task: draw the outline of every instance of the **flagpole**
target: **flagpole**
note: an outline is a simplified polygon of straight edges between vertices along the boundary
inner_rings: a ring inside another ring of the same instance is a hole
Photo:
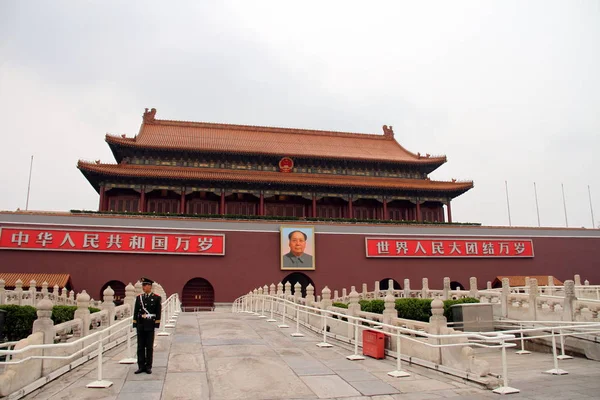
[[[593,211],[591,193],[590,187],[588,184],[588,191],[590,207],[592,222],[592,229],[596,228],[595,223],[594,215]]]
[[[565,217],[565,223],[567,228],[569,227],[568,222],[567,213],[565,196],[564,191],[564,184],[561,183],[562,192],[563,202],[564,211]]]
[[[32,154],[31,158],[29,174],[28,186],[27,193],[26,206],[25,210],[28,210],[28,207],[30,192],[31,178],[32,174],[32,169],[34,156]]]
[[[536,205],[537,217],[538,223],[538,227],[541,227],[540,220],[539,210],[538,199],[536,185],[535,181],[534,183],[534,189]]]
[[[509,222],[509,226],[512,226],[510,209],[509,200],[508,189],[507,182],[505,179],[505,187],[507,203],[508,215]]]

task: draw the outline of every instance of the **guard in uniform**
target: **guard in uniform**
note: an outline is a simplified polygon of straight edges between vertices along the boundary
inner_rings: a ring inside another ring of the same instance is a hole
[[[152,292],[152,287],[153,281],[147,278],[141,278],[143,293],[136,297],[133,315],[133,328],[137,328],[137,356],[138,370],[134,371],[136,375],[145,371],[148,375],[152,373],[153,349],[155,331],[160,325],[162,301],[160,296]]]

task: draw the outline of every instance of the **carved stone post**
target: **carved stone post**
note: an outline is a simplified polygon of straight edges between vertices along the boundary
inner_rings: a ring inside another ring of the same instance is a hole
[[[75,303],[75,293],[72,289],[69,293],[68,297],[69,301],[69,304]]]
[[[292,295],[291,290],[291,286],[292,286],[290,282],[289,281],[284,285],[285,289],[284,294],[284,298],[286,298],[286,299]]]
[[[337,300],[336,301],[339,299],[339,295],[338,290],[334,290],[333,295],[333,300]]]
[[[409,298],[411,297],[410,290],[410,280],[408,279],[404,279],[404,291],[403,289],[404,296],[405,298]]]
[[[486,285],[486,289],[489,290],[493,289],[492,288],[492,283],[491,281],[487,281]]]
[[[379,298],[380,286],[380,285],[379,281],[375,281],[374,288],[374,298],[377,299]]]
[[[0,305],[2,304],[6,304],[6,296],[5,285],[5,281],[2,279],[0,279]]]
[[[102,304],[100,308],[103,310],[108,310],[108,324],[109,326],[114,324],[115,309],[114,298],[114,291],[109,285],[103,292],[103,300]]]
[[[395,308],[395,299],[391,291],[388,291],[384,299],[384,304],[383,319],[383,323],[390,325],[392,324],[392,319],[397,317],[397,312]]]
[[[367,294],[368,292],[367,285],[368,284],[364,283],[362,285],[362,299],[367,299]]]
[[[437,298],[432,301],[431,305],[431,309],[432,315],[429,320],[429,334],[441,334],[446,332],[447,328],[447,320],[444,315],[444,305],[443,301]],[[438,348],[435,361],[434,362],[438,364],[442,364],[442,348]],[[439,340],[437,340],[437,341],[439,345]]]
[[[393,290],[395,289],[394,285],[394,281],[393,279],[389,279],[388,282],[388,292],[389,290]]]
[[[448,300],[450,297],[450,278],[448,277],[444,277],[443,280],[443,291],[442,300]]]
[[[563,321],[574,321],[574,306],[577,299],[575,295],[575,282],[571,280],[564,281],[564,292],[563,315]]]
[[[34,306],[35,308],[36,304],[37,287],[37,283],[35,280],[31,280],[29,283],[29,289],[30,305]]]
[[[52,290],[53,297],[55,302],[58,302],[58,299],[60,295],[59,288],[59,287],[56,283],[53,287],[53,292]]]
[[[309,283],[306,289],[306,305],[309,306],[313,306],[315,301],[314,291],[314,287]]]
[[[579,274],[576,274],[574,277],[574,285],[579,286],[581,286],[581,278]]]
[[[474,298],[478,298],[478,291],[477,278],[475,277],[471,277],[469,280],[469,297]]]
[[[125,297],[123,302],[124,304],[128,304],[130,308],[129,315],[129,316],[133,315],[134,308],[135,304],[135,299],[136,295],[135,292],[135,288],[131,282],[125,287]],[[79,295],[78,298],[79,300]]]
[[[503,278],[502,280],[502,284],[501,303],[502,315],[504,318],[508,318],[508,303],[509,299],[510,289],[509,279],[507,278]]]
[[[264,285],[262,289],[263,289],[263,293],[264,295],[268,295],[269,293],[269,287],[266,285]]]
[[[274,296],[276,295],[276,288],[274,284],[272,283],[269,287],[269,295]]]
[[[42,299],[37,305],[37,319],[33,322],[32,333],[43,332],[43,344],[53,344],[55,335],[54,328],[54,323],[51,318],[52,314],[53,304],[49,299]],[[43,359],[42,364],[42,376],[43,376],[49,373],[51,369],[53,360],[47,359]],[[42,354],[48,355],[51,350],[44,350]]]
[[[537,321],[537,307],[538,287],[538,283],[536,278],[531,278],[529,282],[529,321]]]
[[[19,278],[15,283],[15,289],[14,291],[17,298],[17,304],[20,305],[24,305],[22,304],[23,290],[22,286],[23,284],[22,282]]]
[[[283,285],[280,281],[277,286],[277,290],[276,295],[278,296],[282,296],[283,294]]]
[[[48,296],[48,282],[44,281],[42,285],[41,293],[41,297],[43,298],[47,298]]]
[[[343,300],[341,301],[346,301],[348,294],[347,296],[347,292],[346,288],[343,288],[342,291],[342,298]],[[335,299],[335,296],[334,297]]]
[[[294,286],[294,300],[297,304],[298,303],[302,293],[301,292],[301,285],[298,281]]]
[[[142,284],[139,280],[134,284],[135,292],[135,294],[136,296],[141,294],[143,293]]]
[[[84,337],[89,334],[89,328],[91,319],[90,314],[89,307],[90,297],[84,289],[82,292],[77,295],[77,309],[74,314],[74,319],[80,318],[82,321],[82,329],[81,336]]]
[[[66,287],[63,287],[61,290],[60,299],[60,303],[64,305],[68,304],[67,303],[67,291]]]
[[[322,291],[321,298],[322,298],[321,303],[321,308],[323,309],[327,309],[332,306],[331,295],[331,290],[326,286],[325,286]]]
[[[351,290],[349,296],[348,315],[353,316],[357,316],[361,310],[359,302],[359,293],[355,290],[355,286],[351,286]],[[354,336],[354,328],[353,323],[348,325],[348,333],[347,337],[357,340]]]
[[[422,278],[422,283],[421,298],[429,298],[429,293],[428,278]]]
[[[590,282],[589,284],[589,280],[586,279],[584,282],[585,287],[586,286],[589,286]]]

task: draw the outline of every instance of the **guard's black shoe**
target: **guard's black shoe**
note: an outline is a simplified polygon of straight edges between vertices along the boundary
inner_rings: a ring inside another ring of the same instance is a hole
[[[148,374],[151,374],[152,373],[152,369],[151,368],[147,368],[145,372]]]
[[[147,370],[143,369],[140,368],[138,369],[133,373],[135,374],[139,374],[144,372]]]

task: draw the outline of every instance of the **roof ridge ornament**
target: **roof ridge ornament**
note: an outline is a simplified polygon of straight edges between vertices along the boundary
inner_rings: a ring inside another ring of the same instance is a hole
[[[389,128],[387,125],[383,125],[384,137],[392,139],[394,138],[394,136],[393,128],[390,124]]]
[[[147,108],[145,108],[145,111],[143,115],[143,122],[146,123],[154,123],[155,121],[156,108],[151,108],[150,110]]]

